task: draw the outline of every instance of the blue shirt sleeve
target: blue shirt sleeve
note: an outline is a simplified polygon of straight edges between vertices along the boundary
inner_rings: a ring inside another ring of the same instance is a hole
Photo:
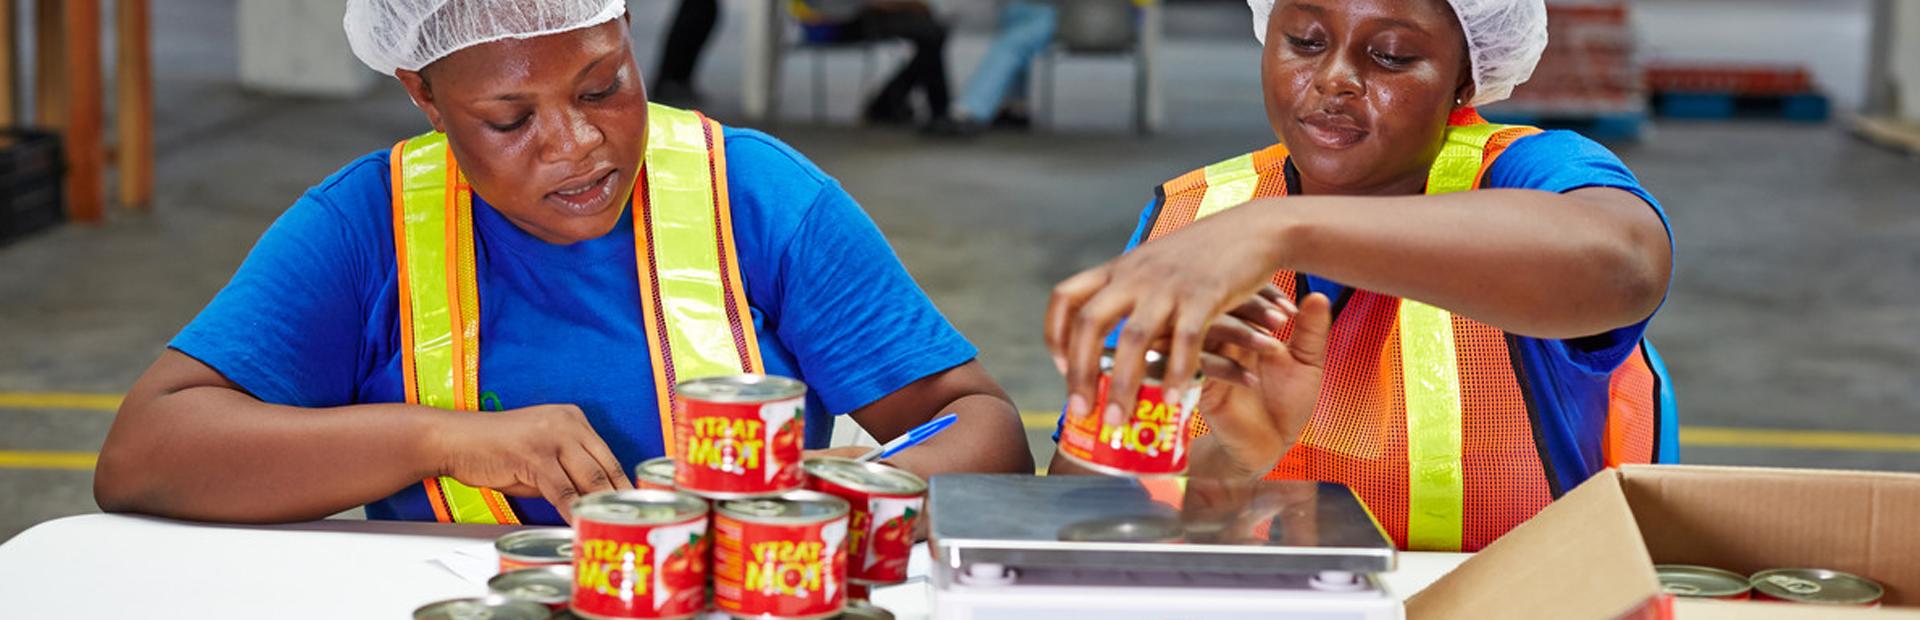
[[[979,353],[944,317],[904,268],[876,225],[844,189],[795,150],[757,131],[728,129],[729,171],[749,171],[758,178],[748,184],[733,178],[736,216],[767,228],[762,257],[742,256],[746,268],[770,270],[760,277],[748,272],[749,297],[762,300],[765,322],[794,357],[803,379],[833,414],[852,412],[920,379],[971,361]],[[771,289],[752,290],[764,281]]]
[[[1663,208],[1616,155],[1601,145],[1572,131],[1553,130],[1519,139],[1512,143],[1487,171],[1482,188],[1530,189],[1560,193],[1591,187],[1608,187],[1627,191],[1641,198],[1661,219],[1672,242],[1672,231]],[[1561,341],[1570,362],[1588,373],[1610,373],[1624,360],[1641,338],[1650,320],[1650,316],[1639,322],[1598,335]]]
[[[363,370],[360,346],[380,251],[390,252],[391,244],[379,248],[383,233],[375,230],[372,211],[341,209],[333,198],[349,193],[357,196],[344,204],[385,204],[385,199],[358,195],[369,193],[386,196],[384,151],[358,160],[304,194],[261,236],[245,261],[215,298],[168,345],[206,364],[263,402],[304,407],[338,406],[353,403]]]

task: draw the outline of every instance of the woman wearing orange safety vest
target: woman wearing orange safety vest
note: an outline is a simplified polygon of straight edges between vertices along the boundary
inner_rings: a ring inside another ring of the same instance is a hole
[[[764,133],[723,127],[698,113],[649,104],[634,60],[623,0],[349,0],[344,25],[357,57],[402,83],[432,129],[360,158],[308,191],[266,232],[233,279],[130,390],[101,453],[94,492],[102,508],[192,519],[253,522],[313,519],[365,504],[369,518],[491,523],[559,523],[579,494],[632,487],[627,473],[637,462],[676,451],[671,412],[676,382],[717,374],[777,373],[806,381],[806,446],[824,449],[836,414],[848,414],[874,436],[886,440],[949,410],[960,415],[953,428],[892,461],[924,476],[946,471],[1032,471],[1014,405],[974,359],[976,352],[934,308],[845,189],[802,156]]]
[[[1069,382],[1069,415],[1089,409],[1103,344],[1117,347],[1113,390],[1128,394],[1141,379],[1145,350],[1168,350],[1167,384],[1176,388],[1198,368],[1207,376],[1191,435],[1193,475],[1326,480],[1350,485],[1394,542],[1408,549],[1477,551],[1604,466],[1674,459],[1673,407],[1658,359],[1642,335],[1664,295],[1671,272],[1671,241],[1660,206],[1609,151],[1572,133],[1488,124],[1474,107],[1503,99],[1531,74],[1547,39],[1543,0],[1250,0],[1263,49],[1260,66],[1268,121],[1281,144],[1184,174],[1158,187],[1126,254],[1058,284],[1046,317],[1048,342]],[[1056,456],[1052,472],[1080,471]]]

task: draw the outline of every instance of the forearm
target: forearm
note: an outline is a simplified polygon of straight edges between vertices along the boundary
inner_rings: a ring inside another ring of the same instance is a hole
[[[438,472],[427,447],[432,419],[447,413],[403,404],[361,405],[324,409],[307,409],[266,404],[238,390],[208,385],[167,393],[144,393],[136,386],[102,449],[96,476],[96,498],[103,509],[199,520],[241,522],[281,522],[319,518],[381,498]]]
[[[1269,257],[1280,266],[1325,277],[1353,287],[1425,302],[1512,332],[1536,337],[1563,338],[1592,335],[1637,321],[1651,314],[1664,293],[1670,268],[1665,232],[1652,210],[1620,190],[1599,190],[1629,197],[1634,204],[1621,205],[1615,196],[1586,197],[1529,190],[1486,190],[1434,196],[1319,199],[1300,197],[1254,205],[1258,224],[1275,241],[1276,255]]]
[[[943,473],[962,472],[1032,473],[1034,468],[1018,413],[1013,404],[1003,396],[979,393],[957,398],[939,411],[958,414],[954,425],[917,446],[903,451],[887,460],[891,463],[925,478]]]

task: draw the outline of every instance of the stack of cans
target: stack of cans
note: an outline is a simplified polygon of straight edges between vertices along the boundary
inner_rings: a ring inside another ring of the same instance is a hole
[[[759,375],[732,375],[681,382],[675,397],[676,458],[650,459],[635,468],[635,490],[597,493],[574,502],[574,529],[522,530],[497,540],[502,572],[490,583],[497,596],[458,603],[501,606],[494,618],[508,617],[507,601],[533,604],[559,618],[620,619],[679,619],[714,611],[734,617],[773,620],[855,619],[888,620],[892,615],[864,601],[866,586],[904,582],[909,552],[923,507],[927,483],[910,473],[880,464],[837,458],[802,458],[805,385],[792,379]]]
[[[1657,575],[1665,592],[1681,597],[1732,600],[1761,600],[1803,604],[1877,607],[1884,594],[1884,588],[1874,581],[1844,572],[1814,568],[1793,568],[1764,570],[1749,576],[1717,568],[1694,565],[1664,564],[1655,566]]]

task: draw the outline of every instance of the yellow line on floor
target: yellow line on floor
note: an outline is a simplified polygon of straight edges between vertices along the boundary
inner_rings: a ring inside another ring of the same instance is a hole
[[[94,470],[98,454],[90,452],[47,452],[25,451],[0,451],[0,469],[44,469],[67,470]]]
[[[0,392],[0,409],[33,409],[78,410],[113,412],[118,409],[121,399],[120,394],[100,394],[53,392]]]
[[[1825,450],[1855,452],[1920,452],[1920,434],[1737,428],[1693,426],[1681,426],[1680,439],[1683,446],[1808,450]],[[1024,424],[1029,431],[1042,431],[1050,433],[1056,426],[1057,412],[1028,411],[1020,413]]]
[[[1681,426],[1680,439],[1683,446],[1704,447],[1723,447],[1828,450],[1860,452],[1920,452],[1920,435],[1908,434],[1856,432],[1706,427]]]

